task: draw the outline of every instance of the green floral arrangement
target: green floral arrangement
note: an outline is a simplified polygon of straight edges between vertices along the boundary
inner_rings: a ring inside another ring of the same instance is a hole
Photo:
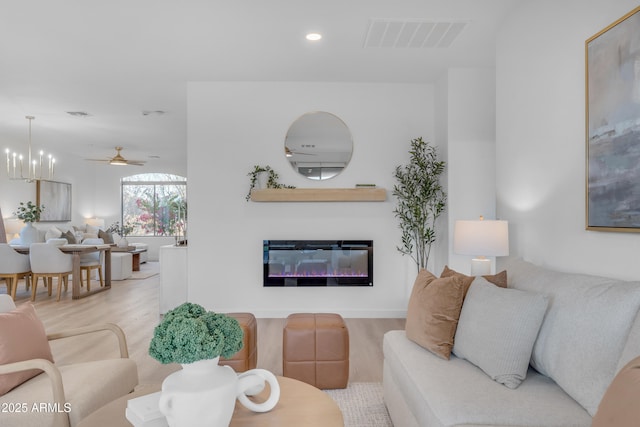
[[[187,302],[166,313],[160,324],[155,328],[153,337],[150,344],[149,355],[164,364],[173,363],[187,364],[206,359],[212,359],[219,356],[229,358],[243,347],[244,334],[237,320],[224,314],[206,311],[203,307],[197,304]]]
[[[125,223],[124,225],[120,226],[120,223],[117,221],[112,224],[109,227],[106,231],[113,233],[117,233],[118,235],[122,237],[126,237],[128,235],[132,232],[134,228],[134,224],[129,222]]]
[[[21,220],[25,223],[29,223],[39,221],[42,211],[44,211],[45,207],[44,205],[38,206],[34,204],[30,201],[25,204],[24,202],[20,202],[17,211],[13,213],[17,218]]]

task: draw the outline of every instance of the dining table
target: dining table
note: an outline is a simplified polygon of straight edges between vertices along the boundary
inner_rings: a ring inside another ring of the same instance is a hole
[[[67,254],[72,255],[72,299],[79,299],[101,292],[111,289],[111,245],[105,244],[99,245],[67,244],[58,246],[58,249]],[[93,252],[105,252],[104,263],[104,277],[105,287],[96,287],[89,291],[81,287],[81,275],[80,266],[82,254],[92,253]],[[29,254],[29,246],[16,246],[12,245],[13,249],[22,254]]]

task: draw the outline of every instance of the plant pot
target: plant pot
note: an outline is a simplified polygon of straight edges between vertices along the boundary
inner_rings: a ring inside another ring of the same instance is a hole
[[[269,173],[265,171],[262,172],[259,172],[257,175],[256,184],[256,188],[259,189],[266,189],[267,187]]]
[[[32,222],[27,222],[24,227],[20,232],[20,239],[22,245],[29,246],[33,243],[38,242],[38,235],[39,233],[37,228],[33,226]]]
[[[161,413],[166,416],[167,422],[170,427],[189,427],[196,426],[221,427],[228,427],[235,407],[236,396],[244,406],[255,412],[265,412],[271,410],[278,401],[280,392],[279,385],[275,377],[269,372],[262,369],[255,369],[237,375],[231,367],[218,365],[219,357],[212,359],[202,360],[187,364],[183,364],[183,369],[171,374],[163,381],[159,407]],[[252,395],[261,392],[266,380],[272,389],[269,398],[263,403],[257,404],[247,399],[246,394]]]

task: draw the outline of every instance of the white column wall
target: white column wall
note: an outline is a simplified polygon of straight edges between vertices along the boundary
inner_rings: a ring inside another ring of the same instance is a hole
[[[482,69],[470,68],[457,68],[448,70],[446,79],[442,79],[441,84],[446,86],[446,101],[442,106],[446,106],[447,116],[446,122],[447,132],[447,176],[448,198],[447,212],[448,264],[453,269],[469,275],[472,256],[454,254],[453,249],[453,233],[456,220],[473,220],[482,215],[487,219],[495,219],[495,153],[495,70],[491,68]]]

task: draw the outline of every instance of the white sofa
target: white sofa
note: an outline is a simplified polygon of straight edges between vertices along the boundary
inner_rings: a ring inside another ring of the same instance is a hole
[[[514,390],[491,379],[484,371],[468,361],[456,356],[456,342],[450,361],[440,358],[407,338],[404,331],[390,331],[385,334],[383,342],[384,361],[383,376],[384,399],[395,427],[416,426],[510,426],[547,427],[590,426],[603,395],[617,372],[628,362],[640,354],[640,320],[637,315],[640,304],[640,283],[548,270],[515,258],[506,264],[509,288],[545,295],[548,305],[531,352],[531,364],[522,383]],[[459,334],[466,308],[463,304],[457,331]],[[487,351],[501,351],[487,347]]]

